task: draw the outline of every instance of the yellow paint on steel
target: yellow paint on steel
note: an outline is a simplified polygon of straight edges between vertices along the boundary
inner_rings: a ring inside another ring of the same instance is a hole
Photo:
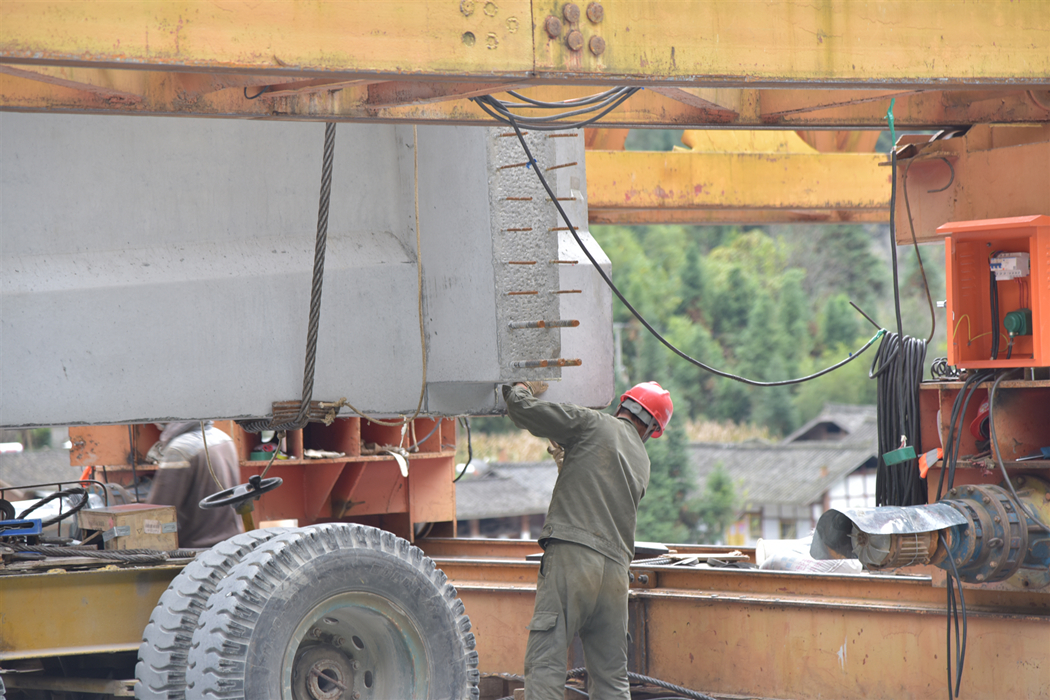
[[[314,3],[279,0],[260,3],[247,0],[154,2],[150,0],[7,0],[0,5],[0,61],[244,72],[287,72],[310,78],[337,72],[362,76],[500,79],[534,76],[547,80],[615,84],[653,81],[677,87],[702,86],[780,85],[944,87],[1003,83],[1041,85],[1050,77],[1050,57],[1045,40],[1050,24],[1044,3],[995,0],[969,4],[963,13],[955,0],[885,0],[881,2],[766,0],[667,2],[605,0],[601,22],[581,16],[575,24],[562,20],[552,35],[546,17],[562,17],[561,0],[465,0],[458,2],[373,2],[366,0]],[[605,50],[595,52],[591,38],[602,38]]]
[[[181,566],[160,566],[146,568],[97,570],[80,572],[50,571],[43,573],[4,575],[0,580],[0,660],[9,660],[75,654],[135,650],[141,641],[143,631],[160,596],[180,570]]]
[[[641,225],[669,224],[690,225],[750,225],[796,223],[803,224],[850,223],[889,223],[889,209],[870,210],[830,210],[816,209],[798,210],[776,209],[704,209],[698,208],[669,210],[665,209],[589,209],[589,224]]]
[[[107,0],[6,0],[0,6],[0,60],[75,65],[202,70],[231,69],[235,72],[262,72],[317,77],[334,72],[402,77],[409,75],[448,76],[523,76],[532,70],[532,8],[527,0],[440,2],[373,2],[366,0],[306,3],[290,0],[261,2],[235,0],[219,3],[186,0],[170,2]]]
[[[57,112],[94,112],[290,120],[330,120],[488,125],[496,123],[465,97],[488,92],[490,83],[398,80],[376,84],[376,78],[312,77],[251,73],[200,73],[0,64],[0,109]],[[603,126],[689,128],[712,126],[727,128],[815,128],[884,129],[890,97],[896,95],[895,122],[899,129],[929,129],[945,124],[963,125],[989,121],[1000,123],[1037,123],[1050,121],[1050,113],[1028,98],[1028,90],[973,90],[962,92],[799,89],[659,88],[642,90],[601,120]],[[537,100],[556,101],[589,96],[601,88],[590,86],[547,86],[526,87],[523,91]],[[1050,92],[1033,91],[1049,101]]]
[[[992,84],[1005,80],[1044,85],[1050,75],[1050,53],[1045,49],[1050,17],[1043,2],[1019,3],[1000,0],[971,4],[963,12],[954,0],[886,0],[874,4],[840,0],[813,3],[790,0],[758,0],[674,2],[603,1],[604,17],[600,23],[578,22],[585,41],[601,35],[607,48],[599,57],[586,50],[572,51],[566,40],[571,27],[566,26],[556,39],[543,32],[543,16],[559,13],[560,0],[536,1],[534,13],[536,20],[536,70],[539,77],[604,76],[622,81],[652,79],[666,83],[747,85],[800,84],[850,86],[938,86]]]
[[[890,174],[878,164],[886,161],[885,155],[857,153],[819,153],[792,132],[688,132],[686,139],[697,148],[670,152],[586,151],[589,206],[593,216],[603,221],[617,221],[615,212],[632,213],[646,212],[647,221],[658,221],[658,212],[676,212],[677,221],[688,220],[691,212],[700,210],[733,211],[733,217],[749,210],[761,211],[768,222],[770,212],[784,211],[786,220],[796,220],[797,215],[829,216],[831,212],[855,212],[868,218],[889,218]],[[839,214],[839,219],[852,219],[848,214]]]

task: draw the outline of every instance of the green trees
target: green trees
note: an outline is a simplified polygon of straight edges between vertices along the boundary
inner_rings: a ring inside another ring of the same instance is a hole
[[[642,541],[665,542],[691,542],[695,540],[695,532],[699,517],[695,503],[689,500],[693,484],[686,451],[686,436],[682,423],[673,421],[661,438],[649,440],[646,445],[650,460],[650,478],[649,485],[640,503],[635,538]]]
[[[675,226],[593,226],[592,232],[612,260],[614,281],[644,317],[682,351],[717,369],[761,381],[785,380],[807,374],[844,359],[870,337],[870,326],[848,303],[853,301],[886,325],[893,319],[884,227],[856,225],[784,226],[745,229],[727,226],[701,227]],[[816,383],[760,389],[717,377],[676,356],[654,339],[619,301],[614,301],[614,320],[624,324],[623,354],[629,382],[656,380],[673,391],[678,417],[760,423],[777,435],[786,434],[814,415],[821,396],[843,401],[864,401],[873,399],[874,383],[867,379],[866,359],[857,361]],[[900,249],[904,316],[925,326],[912,334],[925,333],[929,321],[921,274],[905,248]],[[926,265],[936,294],[942,281],[933,264]]]
[[[723,543],[726,530],[736,519],[739,499],[731,479],[721,463],[718,463],[708,475],[703,492],[694,502],[694,507],[699,519],[697,529],[699,542],[709,544]]]

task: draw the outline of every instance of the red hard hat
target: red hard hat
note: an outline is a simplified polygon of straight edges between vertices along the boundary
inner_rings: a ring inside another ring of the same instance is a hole
[[[621,405],[626,397],[632,399],[642,406],[658,422],[658,429],[654,431],[651,437],[656,438],[661,436],[670,420],[673,412],[673,404],[669,392],[661,387],[657,382],[644,382],[634,386],[622,395],[620,399]]]

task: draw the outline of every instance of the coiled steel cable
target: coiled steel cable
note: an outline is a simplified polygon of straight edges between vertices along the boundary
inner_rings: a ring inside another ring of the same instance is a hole
[[[51,518],[46,519],[41,522],[41,527],[45,528],[55,524],[69,517],[84,508],[88,501],[88,497],[87,490],[82,487],[72,487],[74,488],[56,491],[41,499],[36,503],[22,511],[18,518],[23,520],[28,515],[47,503],[65,497],[80,496],[80,500],[67,511],[61,512],[57,515]]]

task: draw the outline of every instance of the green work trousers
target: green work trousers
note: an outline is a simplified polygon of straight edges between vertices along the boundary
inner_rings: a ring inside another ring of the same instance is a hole
[[[568,647],[577,632],[582,640],[588,679],[588,690],[591,700],[630,700],[627,666],[628,569],[585,545],[550,539],[544,553],[538,578],[534,615],[528,626],[529,634],[524,664],[526,700],[564,700]]]

